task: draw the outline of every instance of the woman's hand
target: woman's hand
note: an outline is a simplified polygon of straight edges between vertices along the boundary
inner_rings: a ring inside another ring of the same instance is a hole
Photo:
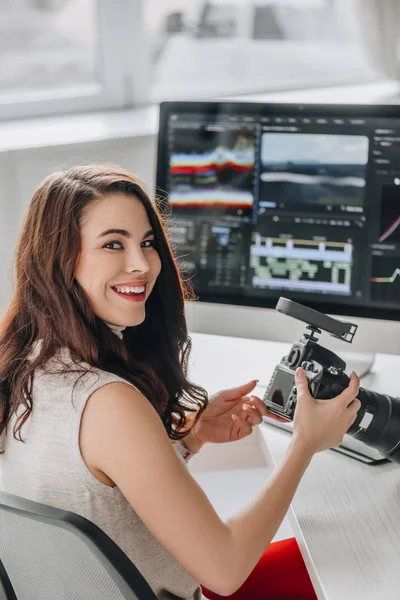
[[[339,395],[334,398],[321,400],[315,399],[311,396],[308,386],[308,380],[302,368],[296,370],[295,382],[297,387],[297,404],[294,419],[294,428],[293,443],[300,442],[313,454],[329,448],[336,447],[340,445],[346,432],[356,419],[361,403],[356,397],[359,390],[359,379],[357,375],[352,373],[348,387]]]
[[[198,452],[205,442],[221,443],[239,440],[251,434],[253,427],[262,422],[262,416],[267,414],[267,409],[261,399],[253,395],[249,395],[259,381],[254,380],[248,383],[238,387],[218,392],[209,398],[209,403],[196,424],[184,439],[185,443],[191,451]]]

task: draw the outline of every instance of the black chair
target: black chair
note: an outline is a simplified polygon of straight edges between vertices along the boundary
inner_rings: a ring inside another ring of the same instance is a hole
[[[0,491],[0,600],[157,600],[155,595],[140,573],[122,550],[98,527],[86,519],[71,512],[61,510]]]

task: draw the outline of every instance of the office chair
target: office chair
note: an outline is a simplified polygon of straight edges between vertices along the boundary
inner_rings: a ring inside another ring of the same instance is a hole
[[[16,596],[11,583],[6,572],[3,564],[0,559],[0,600],[18,600]]]
[[[18,497],[4,492],[0,492],[0,600],[157,600],[155,595],[140,573],[122,550],[97,526],[79,515]]]

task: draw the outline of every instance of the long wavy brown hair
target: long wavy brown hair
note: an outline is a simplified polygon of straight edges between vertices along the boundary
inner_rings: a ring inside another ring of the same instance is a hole
[[[184,299],[191,296],[178,271],[166,234],[164,216],[151,201],[142,184],[135,176],[115,165],[76,166],[65,172],[56,172],[46,177],[32,197],[17,244],[15,259],[15,291],[7,312],[0,325],[0,435],[18,408],[18,413],[13,432],[16,438],[22,440],[21,428],[31,412],[33,405],[32,391],[35,369],[46,369],[46,364],[63,348],[68,348],[72,361],[66,369],[83,374],[97,368],[119,375],[132,383],[148,398],[159,414],[171,439],[178,440],[185,436],[207,404],[207,392],[187,379],[187,363],[191,345],[184,314]],[[80,249],[80,225],[87,209],[91,203],[107,195],[117,193],[135,195],[145,208],[154,233],[162,269],[146,305],[146,318],[141,325],[126,328],[122,342],[92,310],[85,292],[75,279],[75,271]],[[36,340],[42,340],[39,352],[34,359],[28,357]]]

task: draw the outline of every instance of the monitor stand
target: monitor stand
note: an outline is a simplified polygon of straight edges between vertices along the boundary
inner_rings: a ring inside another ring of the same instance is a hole
[[[353,370],[360,378],[360,379],[370,373],[375,361],[376,355],[372,353],[343,352],[339,355],[347,364],[346,371],[349,375]]]

